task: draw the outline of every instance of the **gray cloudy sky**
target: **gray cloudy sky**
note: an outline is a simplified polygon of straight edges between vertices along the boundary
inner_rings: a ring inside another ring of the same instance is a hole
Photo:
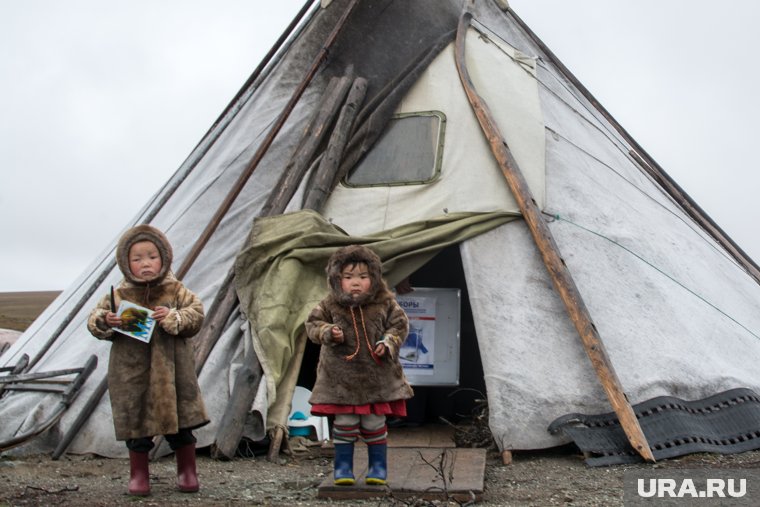
[[[249,1],[133,0],[126,2],[102,0],[7,0],[0,4],[0,291],[59,290],[66,288],[98,255],[158,188],[183,162],[301,6],[304,0]],[[512,7],[630,133],[745,251],[760,262],[760,237],[754,228],[760,205],[757,195],[760,183],[754,147],[760,110],[760,77],[754,50],[760,48],[756,27],[760,14],[760,3],[753,0],[734,0],[718,3],[701,0],[509,0]],[[131,202],[113,202],[112,193],[126,174],[144,179],[143,191]]]

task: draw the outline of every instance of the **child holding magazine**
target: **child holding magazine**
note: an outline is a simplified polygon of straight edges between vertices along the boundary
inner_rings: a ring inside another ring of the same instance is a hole
[[[172,248],[164,234],[150,225],[140,225],[127,230],[117,245],[116,260],[124,278],[117,288],[103,298],[91,313],[88,322],[88,329],[96,338],[112,341],[107,376],[116,438],[125,442],[129,450],[130,466],[129,494],[143,496],[150,494],[148,453],[153,446],[152,437],[163,434],[176,455],[179,491],[196,492],[199,488],[196,470],[195,448],[196,440],[191,430],[209,423],[196,375],[192,344],[187,340],[200,330],[204,318],[203,307],[198,297],[181,283],[171,272]],[[147,337],[138,339],[132,334],[133,318],[117,311],[122,302],[131,304],[150,317],[151,328]]]

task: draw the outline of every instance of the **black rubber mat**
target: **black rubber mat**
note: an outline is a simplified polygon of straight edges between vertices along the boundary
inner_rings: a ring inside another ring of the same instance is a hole
[[[632,407],[656,460],[700,452],[731,454],[760,448],[760,396],[750,389],[739,388],[723,392],[701,400],[687,401],[674,397],[665,396],[649,399]],[[551,433],[561,433],[571,438],[586,456],[586,463],[591,466],[601,466],[639,462],[644,461],[631,447],[620,425],[615,412],[598,415],[570,414],[560,417],[551,423],[548,429]]]

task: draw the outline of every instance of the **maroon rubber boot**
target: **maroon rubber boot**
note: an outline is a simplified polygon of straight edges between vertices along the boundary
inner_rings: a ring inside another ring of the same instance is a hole
[[[177,488],[182,492],[197,492],[199,489],[199,485],[196,468],[196,461],[195,444],[189,444],[176,450],[175,451],[177,466]]]
[[[130,468],[130,477],[128,489],[130,495],[139,496],[148,496],[150,493],[149,470],[149,456],[147,452],[137,452],[129,450]]]

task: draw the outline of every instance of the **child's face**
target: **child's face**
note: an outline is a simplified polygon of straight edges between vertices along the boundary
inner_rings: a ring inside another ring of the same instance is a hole
[[[146,240],[134,243],[130,248],[128,257],[130,270],[133,276],[144,281],[150,281],[156,278],[160,273],[162,266],[162,260],[159,251],[154,243]]]
[[[344,293],[351,294],[354,299],[364,294],[368,293],[371,285],[371,281],[367,265],[364,263],[357,263],[355,264],[347,264],[341,271],[341,288]]]

